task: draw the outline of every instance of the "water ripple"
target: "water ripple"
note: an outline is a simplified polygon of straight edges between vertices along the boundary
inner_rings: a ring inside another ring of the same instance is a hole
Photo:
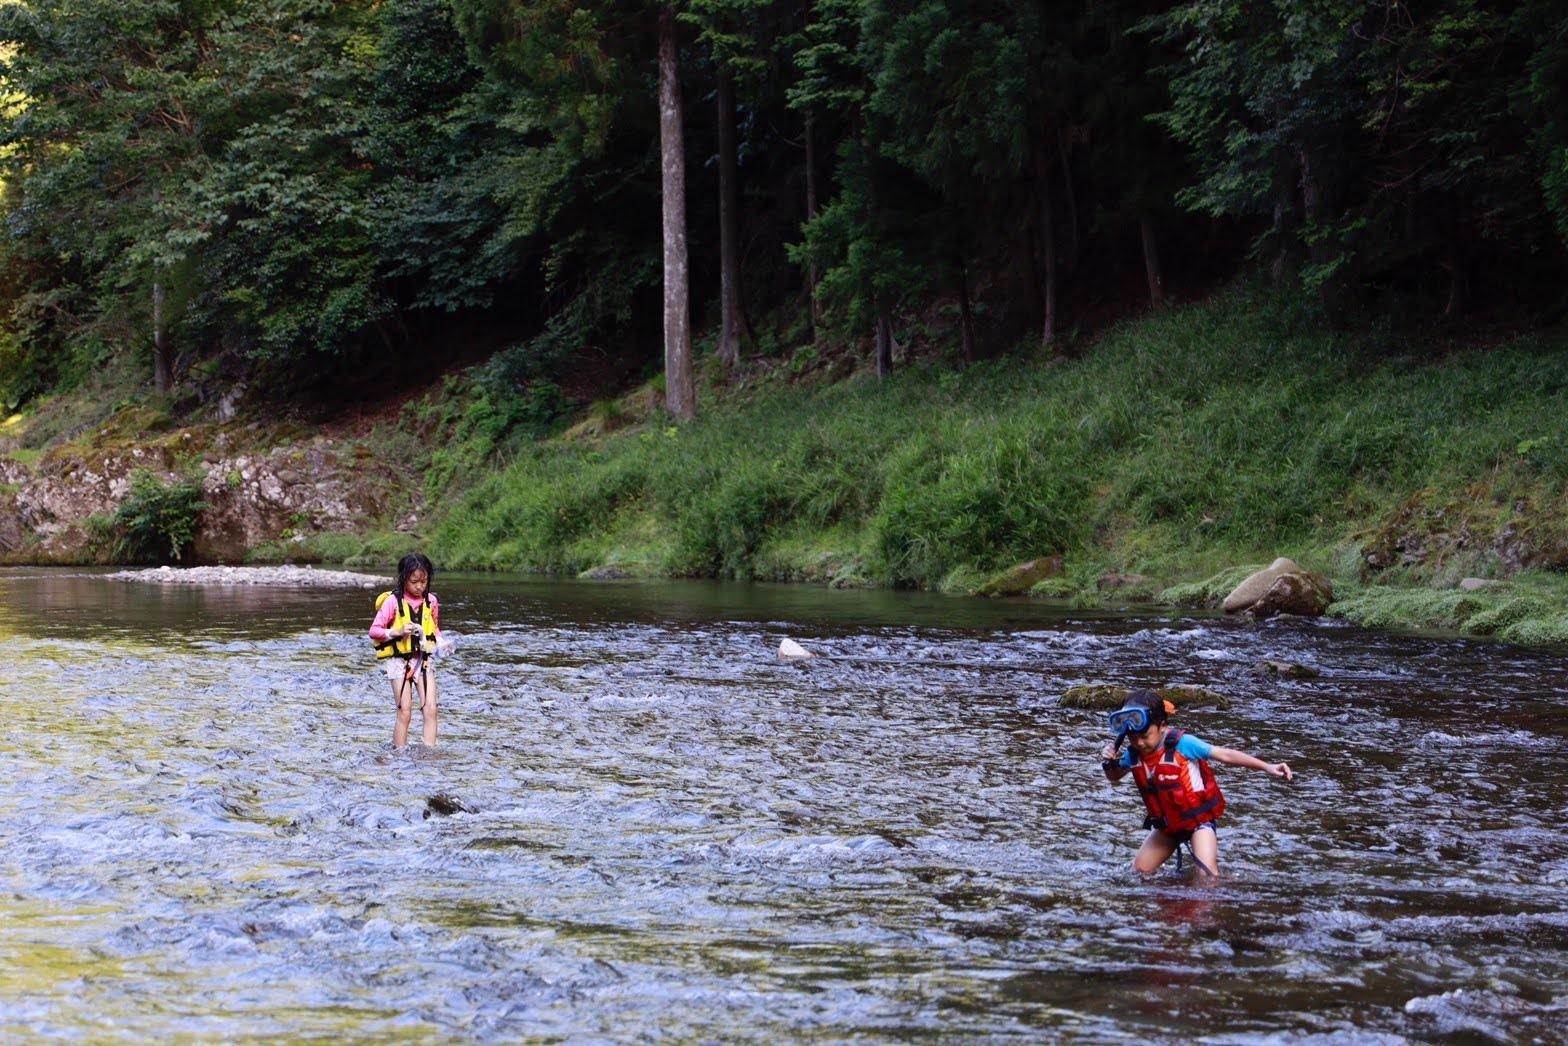
[[[913,1038],[1395,1042],[1413,1039],[1550,1040],[1568,1000],[1565,811],[1563,656],[1461,641],[1374,636],[1345,626],[1049,613],[1036,607],[909,596],[714,586],[596,586],[446,579],[443,616],[466,633],[459,655],[441,665],[442,746],[390,751],[391,701],[360,640],[369,612],[358,593],[116,593],[114,605],[136,625],[94,626],[107,581],[38,573],[0,577],[8,604],[35,626],[15,641],[0,759],[9,791],[0,815],[0,1033],[9,1039],[286,1038],[779,1041]],[[1292,762],[1296,784],[1220,767],[1231,809],[1220,832],[1225,879],[1216,885],[1130,873],[1140,802],[1099,775],[1100,716],[1057,706],[1066,687],[1089,681],[1202,683],[1231,695],[1232,709],[1184,712],[1183,723],[1206,739]],[[1265,657],[1311,664],[1322,676],[1299,682],[1252,674]],[[787,635],[824,657],[786,664],[772,654]]]

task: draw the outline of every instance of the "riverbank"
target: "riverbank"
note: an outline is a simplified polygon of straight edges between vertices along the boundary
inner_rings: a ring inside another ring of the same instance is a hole
[[[1568,341],[1525,337],[1490,348],[1446,347],[1418,355],[1371,338],[1292,331],[1259,302],[1231,295],[1121,326],[1076,358],[1053,364],[1009,358],[956,371],[911,366],[882,383],[864,375],[831,384],[742,377],[694,423],[674,427],[655,418],[606,434],[557,439],[520,448],[511,463],[450,492],[428,545],[441,562],[456,567],[602,576],[700,576],[1025,594],[1088,606],[1150,602],[1214,606],[1235,579],[1282,554],[1330,577],[1341,597],[1331,612],[1362,624],[1496,635],[1518,642],[1568,642],[1568,433],[1563,424]]]
[[[443,567],[601,577],[716,577],[1034,597],[1085,607],[1128,605],[1215,606],[1239,577],[1283,554],[1330,578],[1338,596],[1329,613],[1363,625],[1494,635],[1521,644],[1568,642],[1568,437],[1568,338],[1521,338],[1492,346],[1396,347],[1372,337],[1295,331],[1265,302],[1235,293],[1125,324],[1065,361],[1010,357],[959,369],[934,360],[907,363],[885,382],[804,350],[727,374],[708,360],[700,418],[677,427],[658,411],[652,386],[591,407],[581,424],[540,442],[481,423],[498,409],[459,377],[417,400],[330,430],[244,419],[179,423],[158,407],[130,407],[44,448],[13,444],[4,461],[0,542],[10,563],[114,562],[140,526],[143,554],[156,561],[182,532],[196,563],[331,563],[382,569],[411,547],[425,548]]]

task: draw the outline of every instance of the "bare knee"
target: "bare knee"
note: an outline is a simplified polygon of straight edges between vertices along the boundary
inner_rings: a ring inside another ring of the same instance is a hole
[[[1155,829],[1145,839],[1133,861],[1133,869],[1140,874],[1152,874],[1169,858],[1175,849],[1176,843],[1173,838]]]
[[[1200,830],[1194,833],[1191,843],[1192,854],[1201,874],[1218,878],[1217,841],[1215,833],[1211,830]]]

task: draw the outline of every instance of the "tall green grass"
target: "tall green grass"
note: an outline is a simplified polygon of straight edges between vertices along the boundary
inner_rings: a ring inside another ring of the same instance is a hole
[[[612,562],[659,574],[738,577],[809,576],[811,560],[853,561],[865,581],[934,588],[956,572],[991,571],[1042,554],[1178,577],[1281,553],[1321,557],[1357,541],[1419,491],[1511,504],[1522,498],[1560,516],[1568,483],[1568,340],[1530,339],[1428,359],[1401,358],[1330,333],[1291,334],[1242,293],[1123,325],[1071,362],[1051,366],[1017,358],[977,365],[959,373],[910,368],[881,383],[865,377],[826,387],[778,385],[741,402],[707,406],[695,423],[624,430],[593,442],[537,443],[451,501],[431,545],[453,567],[572,572]]]

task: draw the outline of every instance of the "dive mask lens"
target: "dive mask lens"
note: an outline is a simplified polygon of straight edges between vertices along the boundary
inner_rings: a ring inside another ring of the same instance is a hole
[[[1113,734],[1119,738],[1130,733],[1141,733],[1146,730],[1149,724],[1149,714],[1146,708],[1139,707],[1130,707],[1117,710],[1109,714],[1109,725]]]

